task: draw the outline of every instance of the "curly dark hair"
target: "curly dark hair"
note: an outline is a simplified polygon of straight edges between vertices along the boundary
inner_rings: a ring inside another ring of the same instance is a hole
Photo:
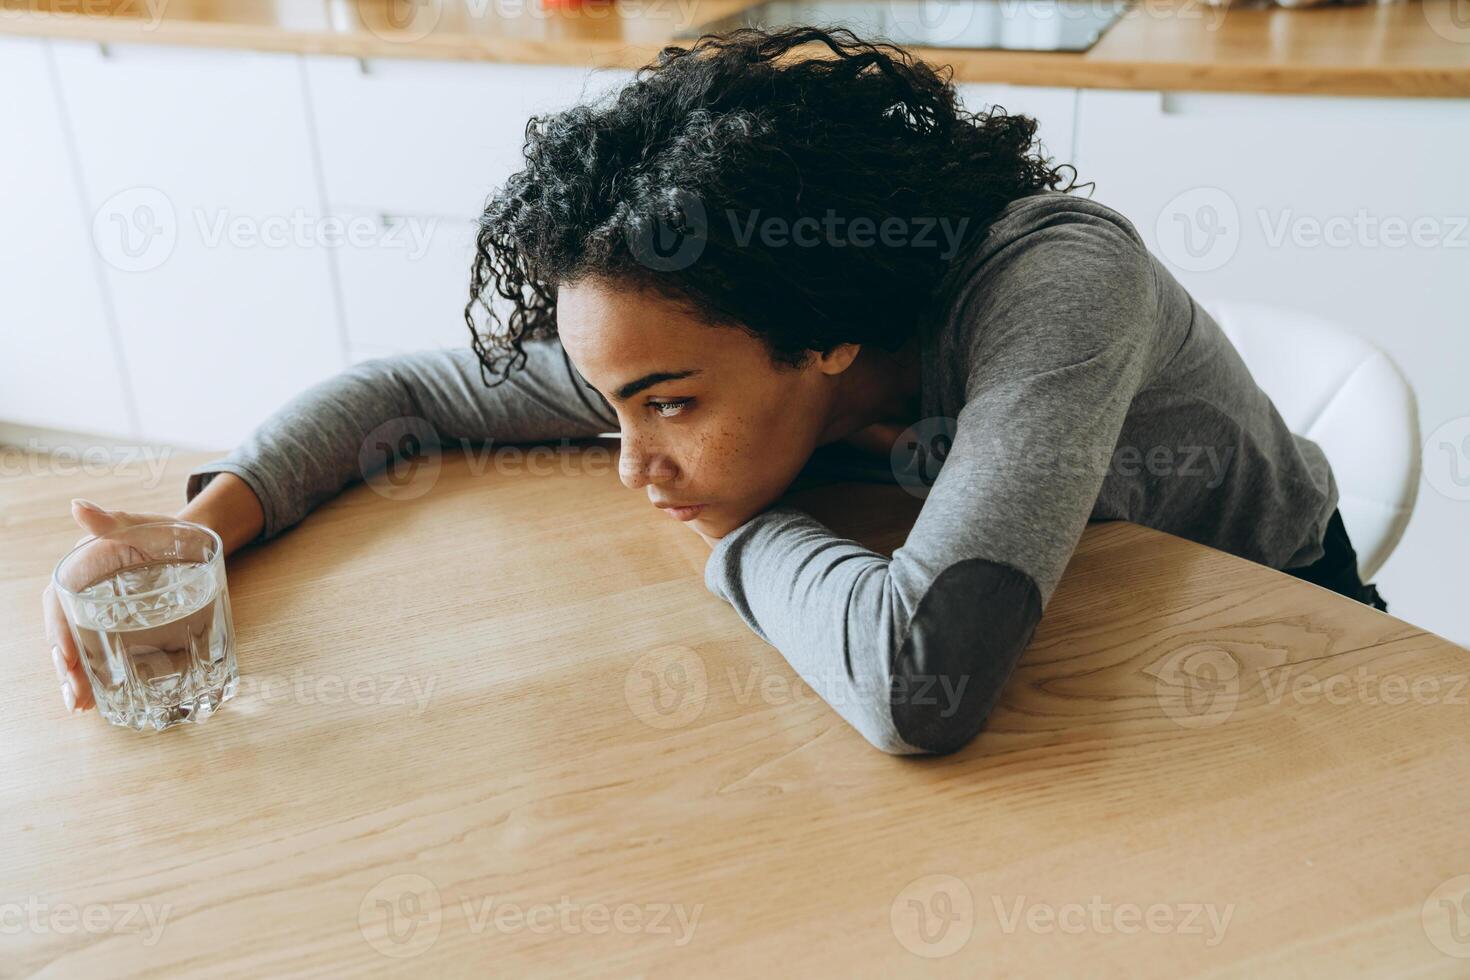
[[[1005,205],[1022,195],[1075,188],[1076,169],[1041,156],[1034,119],[996,107],[979,114],[961,107],[947,66],[936,69],[893,44],[862,41],[848,29],[801,26],[770,31],[748,28],[703,36],[688,48],[668,46],[617,93],[527,122],[523,167],[489,198],[479,224],[466,319],[485,382],[505,359],[504,377],[526,360],[522,340],[555,337],[557,287],[585,280],[651,290],[680,303],[709,324],[738,326],[764,341],[774,362],[800,366],[809,350],[827,351],[847,341],[897,351],[916,329],[950,262],[932,247],[870,242],[864,247],[776,247],[741,232],[749,217],[777,218],[790,227],[799,219],[834,214],[848,220],[965,219],[963,242],[977,241]],[[684,251],[671,257],[655,247],[672,232]],[[510,302],[503,324],[493,297]],[[484,332],[476,328],[477,305],[488,318]]]

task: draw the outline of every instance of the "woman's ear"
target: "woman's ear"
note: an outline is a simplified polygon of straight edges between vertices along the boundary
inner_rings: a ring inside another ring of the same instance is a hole
[[[855,361],[861,349],[861,345],[853,343],[844,343],[838,345],[828,352],[813,351],[818,368],[824,373],[832,375],[840,374],[849,368]]]

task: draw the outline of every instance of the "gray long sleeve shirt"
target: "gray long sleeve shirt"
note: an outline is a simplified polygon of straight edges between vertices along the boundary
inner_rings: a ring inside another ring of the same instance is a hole
[[[899,482],[925,498],[907,541],[889,557],[845,539],[794,506],[775,505],[724,536],[709,555],[704,582],[874,746],[893,753],[952,752],[979,732],[1034,631],[1088,520],[1123,519],[1156,528],[1280,569],[1315,562],[1339,494],[1329,464],[1317,444],[1290,432],[1219,327],[1147,249],[1131,224],[1114,210],[1087,199],[1049,192],[1013,201],[971,253],[956,260],[933,305],[944,312],[921,332],[922,421],[912,454],[893,462],[818,449],[806,470],[827,477]],[[303,393],[278,411],[228,457],[191,473],[186,493],[191,500],[215,472],[231,471],[251,485],[266,510],[265,537],[277,535],[362,473],[365,440],[390,447],[422,419],[440,439],[492,439],[507,442],[587,437],[619,427],[614,413],[585,387],[556,341],[527,343],[528,361],[506,384],[485,387],[472,351],[436,351],[368,361]]]

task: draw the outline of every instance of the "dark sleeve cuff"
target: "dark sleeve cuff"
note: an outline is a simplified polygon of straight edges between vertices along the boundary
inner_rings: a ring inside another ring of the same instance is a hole
[[[1028,647],[1042,614],[1042,599],[1032,577],[1007,565],[974,557],[949,566],[935,579],[918,604],[905,639],[893,665],[891,699],[894,727],[904,742],[924,752],[940,754],[956,751],[972,740],[985,725],[1022,653]]]

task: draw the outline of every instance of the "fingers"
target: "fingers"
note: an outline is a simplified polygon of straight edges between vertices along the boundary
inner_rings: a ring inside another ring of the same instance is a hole
[[[74,498],[71,502],[71,513],[78,525],[89,533],[77,542],[92,536],[99,536],[121,528],[142,524],[177,520],[177,518],[162,514],[138,513],[116,510],[110,510],[86,498]]]
[[[69,628],[59,599],[56,595],[53,586],[48,585],[42,597],[46,637],[64,706],[68,712],[80,713],[95,705],[92,691]]]
[[[81,527],[93,535],[105,534],[127,523],[122,513],[110,511],[91,501],[83,498],[76,498],[71,501],[71,512],[74,519]]]

